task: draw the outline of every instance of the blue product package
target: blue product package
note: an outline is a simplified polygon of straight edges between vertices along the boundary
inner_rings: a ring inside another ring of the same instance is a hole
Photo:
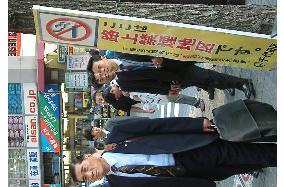
[[[16,89],[16,94],[22,95],[21,94],[21,84],[20,83],[16,83],[16,87],[15,85]]]
[[[8,83],[8,94],[15,94],[15,87],[14,83]]]

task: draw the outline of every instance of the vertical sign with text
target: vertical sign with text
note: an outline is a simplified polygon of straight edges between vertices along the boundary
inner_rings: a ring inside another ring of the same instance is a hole
[[[69,72],[65,73],[65,80],[66,88],[87,88],[88,86],[88,76],[87,72]]]
[[[40,187],[41,185],[41,181],[39,180],[32,179],[34,180],[29,180],[29,186],[27,187]]]
[[[47,89],[52,92],[40,92],[39,94],[40,108],[40,116],[39,114],[40,119],[41,139],[42,152],[56,152],[56,153],[60,152],[60,119],[59,98],[60,100],[59,94],[53,92],[59,92],[58,91],[51,88]]]
[[[58,45],[58,62],[62,63],[66,62],[67,48],[67,47],[62,45]]]
[[[38,117],[36,116],[25,116],[26,135],[26,143],[27,147],[38,148],[39,146],[39,132]]]
[[[40,153],[39,149],[29,149],[28,147],[27,151],[27,155],[28,171],[28,178],[31,179],[40,179]]]
[[[20,56],[21,44],[21,33],[12,32],[8,32],[8,56]]]
[[[86,70],[90,56],[89,54],[84,54],[86,55],[68,55],[67,58],[67,70]]]
[[[29,114],[28,115],[32,114],[36,115],[38,114],[37,97],[37,85],[34,83],[25,83],[23,84],[24,96],[25,114]]]

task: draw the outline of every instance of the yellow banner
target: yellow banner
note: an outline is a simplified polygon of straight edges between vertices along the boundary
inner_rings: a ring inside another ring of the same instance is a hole
[[[76,11],[43,7],[36,6],[34,9],[35,20],[37,28],[37,34],[43,41],[55,43],[64,43],[88,47],[96,47],[100,49],[116,51],[133,54],[147,55],[175,59],[183,61],[191,61],[204,62],[222,65],[242,67],[243,68],[251,68],[261,70],[269,70],[276,68],[277,56],[277,41],[266,35],[212,28],[176,23],[129,17],[95,13],[91,13]]]
[[[277,44],[275,39],[258,38],[247,36],[242,36],[224,33],[201,30],[176,27],[175,26],[169,27],[165,25],[135,22],[105,18],[100,18],[99,25],[99,29],[98,48],[136,54],[156,56],[186,61],[206,62],[216,64],[229,65],[243,67],[261,69],[271,69],[275,67],[276,63],[276,56]]]

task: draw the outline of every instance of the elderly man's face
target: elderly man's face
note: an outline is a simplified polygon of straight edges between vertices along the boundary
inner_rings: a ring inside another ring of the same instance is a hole
[[[93,182],[101,179],[105,176],[106,176],[110,169],[109,165],[107,163],[103,158],[99,158],[93,155],[91,155],[89,156],[83,160],[81,164],[76,164],[75,167],[75,174],[78,181],[83,182]]]
[[[116,75],[115,72],[110,72],[108,73],[98,73],[94,74],[95,78],[99,84],[101,84],[110,83],[114,78],[115,80]]]
[[[110,59],[103,59],[99,61],[93,63],[92,70],[94,74],[96,79],[97,79],[99,84],[107,83],[114,79],[115,77],[115,73],[118,69],[118,65],[113,61]]]
[[[116,71],[118,70],[118,66],[113,60],[109,59],[104,59],[100,60],[96,62],[94,62],[92,66],[92,70],[94,74],[99,73],[106,73]]]

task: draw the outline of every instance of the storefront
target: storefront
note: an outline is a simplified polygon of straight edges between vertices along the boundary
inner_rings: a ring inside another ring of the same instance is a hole
[[[10,39],[9,64],[9,81],[8,88],[9,92],[8,99],[8,119],[9,167],[8,171],[9,181],[9,186],[18,187],[42,187],[40,186],[49,187],[69,186],[76,185],[70,180],[69,165],[73,157],[79,154],[85,149],[93,145],[83,137],[83,129],[89,125],[94,119],[97,126],[103,128],[106,119],[119,115],[125,115],[124,111],[118,111],[110,106],[101,107],[96,105],[91,98],[90,84],[86,70],[87,63],[90,57],[84,48],[80,48],[69,46],[58,46],[57,51],[53,53],[44,57],[44,44],[40,43],[32,50],[36,55],[23,56],[22,48],[18,49],[17,44],[23,47],[27,44],[21,40],[26,37],[22,34],[18,35],[10,33],[11,37]],[[31,44],[31,37],[35,41],[35,36],[28,36]],[[12,49],[17,51],[12,53]],[[100,147],[96,143],[95,147]],[[89,184],[81,184],[87,186]]]
[[[13,187],[18,186],[18,187],[35,186],[40,186],[42,178],[41,155],[39,144],[39,133],[38,116],[37,87],[35,83],[8,83],[8,113],[9,111],[8,120],[8,137],[9,145],[8,149],[9,157],[8,165],[9,167],[8,172],[9,182],[9,186]]]
[[[35,36],[9,32],[8,43],[9,41],[8,52],[9,59],[8,68],[9,73],[8,82],[8,154],[8,172],[9,186],[14,187],[42,187],[44,183],[55,184],[61,184],[60,167],[60,158],[61,154],[60,143],[60,126],[61,124],[59,116],[60,102],[58,84],[55,96],[45,92],[52,91],[50,85],[39,84],[38,73],[38,60],[43,63],[43,58],[39,60],[38,52],[43,54],[43,50],[39,50],[37,45]],[[49,165],[53,172],[49,172],[46,162],[48,156],[50,161]],[[51,151],[56,150],[56,155],[44,155],[46,154],[54,154],[46,151]],[[39,86],[46,87],[47,90],[40,91]],[[53,109],[58,108],[58,110],[55,116]],[[56,129],[59,136],[54,135]],[[55,148],[56,142],[59,148]],[[50,175],[53,175],[53,179],[51,180]],[[51,119],[50,123],[46,118]]]

